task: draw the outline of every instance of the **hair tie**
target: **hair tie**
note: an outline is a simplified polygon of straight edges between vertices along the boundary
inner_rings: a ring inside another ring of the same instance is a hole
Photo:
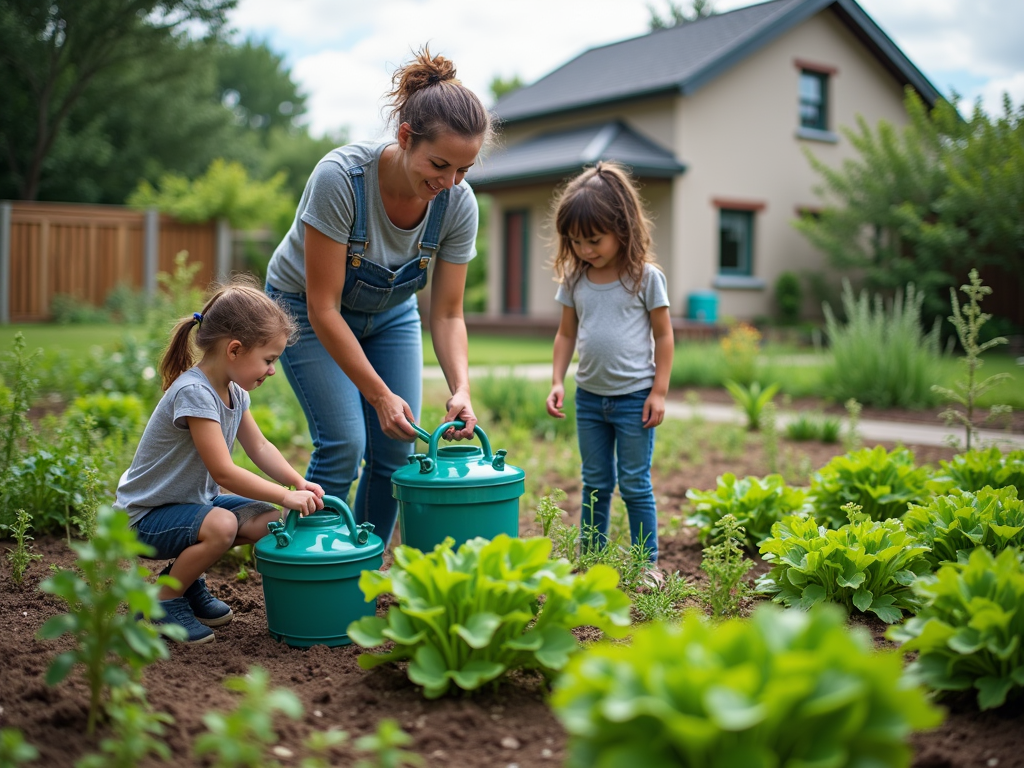
[[[437,73],[433,73],[428,76],[427,82],[430,86],[439,82],[440,82],[441,78]]]
[[[193,314],[193,319],[194,323],[199,324],[201,324],[203,317],[201,313],[197,312],[196,312],[194,313]]]

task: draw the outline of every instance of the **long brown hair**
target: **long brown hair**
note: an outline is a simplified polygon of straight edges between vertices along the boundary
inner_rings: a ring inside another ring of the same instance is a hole
[[[396,127],[407,122],[413,131],[413,146],[421,139],[432,141],[441,133],[451,132],[465,138],[483,136],[485,145],[489,143],[493,133],[491,117],[478,97],[458,80],[454,63],[441,55],[432,56],[427,45],[415,53],[413,60],[396,70],[392,78],[392,90],[388,92],[388,121]]]
[[[652,251],[651,222],[645,210],[635,182],[623,166],[614,162],[600,161],[568,182],[555,199],[554,208],[555,227],[558,237],[558,248],[553,263],[556,281],[572,286],[584,271],[585,263],[575,254],[570,237],[588,238],[607,233],[613,235],[620,244],[620,274],[625,276],[623,283],[635,296],[640,290],[645,265],[656,260]]]
[[[279,304],[264,293],[251,276],[240,276],[216,290],[199,313],[179,319],[172,332],[170,342],[160,362],[160,371],[164,392],[185,371],[192,367],[221,340],[239,340],[247,350],[265,344],[284,334],[292,341],[298,330],[294,318]],[[193,339],[192,333],[193,327],[197,329]]]

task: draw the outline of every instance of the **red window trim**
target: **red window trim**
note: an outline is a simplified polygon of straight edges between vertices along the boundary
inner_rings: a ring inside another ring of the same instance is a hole
[[[827,65],[814,62],[800,58],[794,58],[793,63],[798,69],[832,76],[838,74],[838,67]]]
[[[767,205],[765,201],[743,200],[716,197],[711,200],[713,206],[719,209],[760,212],[766,209]]]

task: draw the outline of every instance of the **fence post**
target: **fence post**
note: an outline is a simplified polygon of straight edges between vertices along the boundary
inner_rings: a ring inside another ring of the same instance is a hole
[[[12,218],[12,204],[8,201],[0,202],[0,324],[10,324],[10,290]]]
[[[227,280],[231,269],[232,253],[232,231],[229,221],[224,218],[219,218],[216,223],[215,279],[222,282]]]
[[[154,296],[157,289],[157,276],[159,261],[159,211],[154,208],[146,209],[144,223],[143,287],[147,295]]]

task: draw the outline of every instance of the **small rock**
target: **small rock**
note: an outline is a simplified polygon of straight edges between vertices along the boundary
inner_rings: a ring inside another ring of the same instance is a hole
[[[541,752],[542,758],[548,759],[552,758],[553,754],[552,750],[547,748],[543,748]]]
[[[445,757],[445,752],[441,749],[436,749],[431,753],[431,757],[442,759]]]
[[[502,719],[502,715],[497,713],[492,713],[490,716],[493,720],[498,721]]]
[[[320,710],[313,710],[313,713],[312,713],[315,717],[320,718],[322,717],[322,711]]]
[[[287,759],[292,757],[294,753],[289,749],[285,747],[281,746],[276,746],[271,750],[276,756]]]
[[[23,611],[23,616],[26,617],[28,616],[28,612],[27,611]]]
[[[990,758],[986,764],[989,768],[995,768],[999,763],[999,758]]]
[[[512,736],[507,736],[501,739],[500,744],[502,748],[507,749],[514,750],[519,749],[521,745],[518,739]]]
[[[422,730],[426,727],[427,719],[427,715],[420,715],[415,721],[414,725],[416,729]]]
[[[507,765],[506,768],[519,768],[519,765],[516,763],[511,763]]]

